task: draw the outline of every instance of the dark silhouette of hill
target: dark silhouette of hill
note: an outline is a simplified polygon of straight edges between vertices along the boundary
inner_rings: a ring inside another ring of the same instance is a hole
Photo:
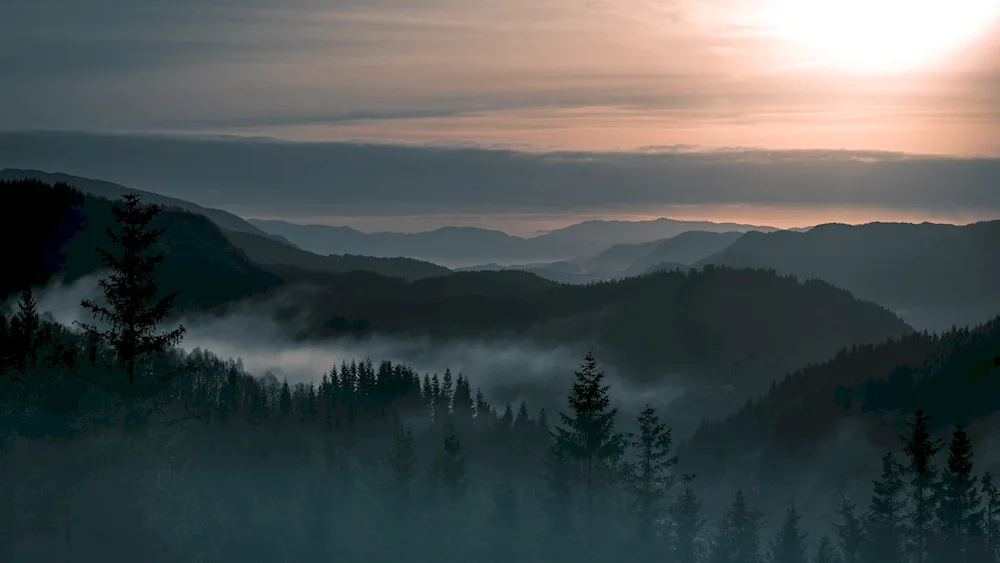
[[[802,283],[764,271],[707,268],[703,271],[673,272],[579,286],[557,284],[526,272],[460,272],[410,283],[366,273],[335,275],[295,271],[282,274],[288,285],[311,285],[313,289],[293,306],[282,300],[284,314],[301,318],[303,334],[316,339],[330,334],[323,325],[330,318],[364,319],[369,333],[416,337],[526,339],[544,343],[594,345],[634,377],[657,377],[669,370],[679,370],[706,381],[740,382],[741,389],[755,389],[778,373],[830,356],[843,346],[879,340],[908,333],[910,328],[891,313],[820,281]],[[251,309],[265,310],[263,303],[251,303]]]
[[[739,411],[721,421],[704,423],[681,450],[685,471],[695,471],[708,483],[725,477],[727,467],[740,466],[756,485],[782,487],[790,479],[822,478],[823,486],[834,492],[851,480],[863,479],[871,459],[859,464],[857,452],[898,447],[898,434],[905,430],[904,420],[922,408],[931,418],[934,431],[944,431],[956,423],[973,424],[969,432],[978,441],[989,439],[990,431],[999,428],[995,415],[1000,408],[1000,317],[972,329],[956,329],[939,336],[917,332],[878,344],[868,344],[844,349],[831,359],[790,373],[761,398],[747,402]],[[844,434],[852,420],[857,423],[849,436]]]
[[[961,226],[938,224],[874,223],[856,226],[837,224],[820,225],[806,232],[748,233],[721,252],[701,261],[695,265],[714,264],[735,267],[766,268],[797,276],[801,279],[817,278],[846,289],[863,299],[874,301],[892,309],[907,319],[928,316],[925,327],[932,330],[945,328],[953,324],[980,324],[1000,311],[1000,261],[996,259],[1000,230],[1000,220]]]
[[[624,243],[616,244],[589,259],[583,259],[579,260],[588,270],[608,272],[624,272],[634,263],[652,252],[664,240],[654,240],[654,241],[632,244]]]
[[[660,242],[654,246],[646,253],[628,265],[624,270],[626,274],[637,274],[642,273],[659,264],[672,263],[689,265],[722,251],[745,234],[741,232],[725,232],[721,233],[702,231],[689,231]]]
[[[320,225],[300,225],[283,221],[250,219],[252,224],[270,233],[283,236],[305,249],[320,254],[359,254],[375,256],[405,256],[429,260],[448,260],[513,262],[566,260],[596,254],[615,244],[624,243],[634,244],[667,238],[692,230],[721,232],[757,229],[771,231],[770,227],[661,219],[637,222],[617,221],[589,221],[553,231],[531,238],[521,238],[498,231],[467,227],[446,227],[426,232],[408,234],[384,232],[367,234],[351,228]]]
[[[6,271],[0,278],[0,298],[27,287],[45,284],[57,276],[70,283],[104,268],[96,249],[107,240],[106,230],[115,224],[111,200],[83,193],[64,184],[51,185],[34,180],[0,181],[0,198],[3,202],[0,218],[0,237],[10,243],[4,262]],[[179,310],[203,308],[265,292],[280,285],[280,279],[253,262],[238,248],[231,244],[217,225],[201,215],[179,210],[165,210],[154,220],[153,227],[166,229],[160,243],[166,256],[159,270],[159,285],[182,292],[175,304]]]
[[[222,210],[203,207],[191,202],[165,196],[151,192],[133,189],[114,183],[60,173],[52,173],[36,170],[2,169],[0,173],[0,180],[9,180],[34,179],[47,184],[65,183],[85,193],[113,200],[120,199],[125,193],[137,193],[144,202],[169,207],[177,208],[205,216],[221,227],[230,231],[250,233],[263,236],[271,236],[236,215]],[[292,244],[282,237],[276,237],[282,242]]]
[[[269,237],[242,232],[226,231],[226,235],[229,240],[244,251],[251,260],[266,266],[290,266],[319,272],[340,273],[358,270],[368,271],[389,277],[397,277],[412,281],[428,277],[444,275],[452,271],[447,268],[431,263],[409,258],[397,257],[389,258],[352,255],[340,255],[322,256],[303,250],[290,247]]]

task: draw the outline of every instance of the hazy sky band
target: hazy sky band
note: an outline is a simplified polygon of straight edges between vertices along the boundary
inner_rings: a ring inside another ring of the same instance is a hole
[[[505,150],[317,142],[303,143],[256,139],[50,133],[0,133],[0,167],[32,168],[98,178],[230,210],[245,216],[281,218],[363,226],[373,231],[400,225],[399,217],[410,216],[411,225],[474,224],[499,228],[514,221],[540,230],[591,217],[646,218],[653,216],[724,220],[788,226],[832,221],[913,220],[970,221],[1000,217],[1000,158],[919,157],[880,152],[735,150],[699,152],[683,147],[646,153],[533,153]]]
[[[0,73],[6,80],[0,95],[0,129],[61,129],[217,133],[270,136],[298,140],[372,140],[382,142],[467,142],[545,150],[630,150],[649,145],[757,146],[770,148],[875,149],[925,153],[1000,156],[1000,70],[995,55],[1000,43],[996,32],[958,54],[944,67],[908,74],[841,75],[818,66],[808,53],[775,36],[756,21],[765,0],[568,1],[340,0],[214,0],[207,2],[6,0],[0,26]]]

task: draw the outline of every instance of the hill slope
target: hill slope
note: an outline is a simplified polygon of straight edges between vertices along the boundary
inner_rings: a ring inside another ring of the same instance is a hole
[[[725,232],[721,233],[701,231],[689,231],[660,242],[654,246],[646,253],[631,263],[625,269],[625,273],[634,275],[644,272],[657,265],[665,263],[676,264],[693,264],[705,258],[713,255],[723,250],[745,234],[741,232]]]
[[[27,287],[45,284],[57,275],[71,282],[104,268],[95,247],[111,247],[105,231],[116,226],[110,200],[82,193],[64,184],[50,185],[33,180],[19,180],[11,182],[0,181],[0,198],[4,203],[0,208],[0,238],[19,243],[10,246],[4,260],[5,275],[0,278],[0,298]],[[164,290],[182,292],[175,303],[179,309],[200,309],[266,292],[280,285],[281,280],[248,259],[242,251],[231,244],[217,225],[200,215],[183,211],[167,210],[154,219],[153,226],[165,229],[159,243],[166,256],[158,271],[158,282]],[[30,210],[31,221],[25,221],[26,210]]]
[[[743,381],[745,389],[757,389],[778,374],[829,356],[845,345],[875,341],[907,333],[911,329],[891,313],[822,282],[799,283],[789,277],[780,277],[769,272],[708,268],[701,272],[672,272],[582,286],[559,285],[525,272],[464,272],[407,283],[371,275],[313,275],[309,280],[286,277],[288,282],[310,281],[316,290],[288,311],[306,316],[307,331],[314,337],[325,335],[324,323],[332,318],[364,319],[370,333],[466,339],[474,338],[527,339],[543,343],[595,345],[603,356],[637,377],[657,377],[668,371],[681,369],[706,381]]]
[[[388,277],[398,277],[411,281],[450,273],[450,269],[431,263],[403,257],[386,258],[350,255],[340,255],[322,256],[303,250],[290,247],[269,237],[242,232],[226,231],[226,235],[229,240],[244,251],[251,260],[266,266],[287,266],[330,273],[344,273],[357,270],[368,271]]]
[[[935,331],[956,324],[980,324],[1000,312],[1000,263],[997,259],[1000,237],[1000,220],[963,226],[936,224],[874,223],[857,226],[834,224],[820,225],[806,232],[748,233],[721,252],[701,261],[697,265],[712,264],[736,267],[766,268],[797,276],[801,279],[817,278],[846,289],[861,298],[874,301],[897,311],[905,318],[919,320],[922,327]]]
[[[119,199],[126,193],[137,193],[143,202],[169,207],[174,207],[207,217],[221,227],[230,231],[250,233],[265,236],[269,235],[236,215],[219,209],[206,208],[191,202],[131,188],[109,182],[59,173],[51,173],[35,170],[5,169],[0,171],[0,180],[10,180],[33,179],[48,184],[65,183],[85,193],[113,200]]]

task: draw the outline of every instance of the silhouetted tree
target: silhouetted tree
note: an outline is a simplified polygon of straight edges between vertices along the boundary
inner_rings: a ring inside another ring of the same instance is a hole
[[[818,542],[816,552],[814,559],[814,563],[840,563],[841,560],[833,546],[831,541],[828,536],[825,535],[820,538],[819,544]]]
[[[903,532],[905,501],[903,497],[905,484],[902,479],[903,469],[892,453],[888,452],[882,458],[883,469],[881,479],[874,482],[872,497],[865,523],[866,540],[864,559],[865,563],[900,563],[904,560],[903,553]]]
[[[14,360],[14,367],[20,371],[33,367],[38,359],[38,348],[40,337],[41,322],[35,299],[30,289],[26,289],[21,292],[17,307],[17,311],[12,317],[10,323],[10,335]]]
[[[682,490],[669,510],[671,520],[670,549],[675,563],[695,563],[701,560],[704,554],[700,548],[706,522],[703,516],[701,503],[691,485],[693,475],[682,476],[683,484]]]
[[[865,533],[863,522],[856,516],[856,505],[846,497],[841,497],[837,510],[840,521],[834,524],[835,531],[841,560],[845,563],[862,563],[865,544]]]
[[[969,563],[979,560],[984,546],[983,541],[981,502],[977,488],[977,478],[972,475],[973,465],[972,461],[973,455],[971,443],[963,425],[956,425],[950,445],[947,469],[942,478],[937,513],[939,525],[939,537],[934,539],[934,560],[951,563]]]
[[[1000,542],[1000,492],[994,482],[993,473],[987,472],[981,476],[981,497],[984,503],[982,528],[984,533],[984,562],[993,563],[998,560],[997,553]]]
[[[615,430],[615,418],[617,410],[610,407],[609,386],[604,384],[604,373],[597,368],[597,363],[592,353],[587,353],[579,371],[574,372],[575,379],[568,400],[572,414],[559,413],[563,426],[554,428],[552,434],[554,445],[561,459],[571,462],[572,476],[578,478],[583,494],[585,520],[590,530],[594,521],[596,497],[612,482],[617,466],[623,455],[627,444],[625,436]]]
[[[942,447],[939,440],[931,438],[929,427],[929,419],[923,410],[917,410],[913,421],[908,422],[909,432],[904,438],[904,450],[910,461],[905,473],[910,476],[909,487],[911,510],[907,531],[915,560],[914,563],[925,563],[928,545],[934,532],[935,516],[937,504],[938,471],[934,463],[934,457]]]
[[[654,532],[654,528],[661,516],[662,504],[668,490],[673,485],[673,479],[669,472],[679,459],[675,456],[671,456],[672,438],[670,429],[660,421],[654,408],[647,405],[638,418],[639,431],[633,444],[637,451],[637,459],[630,482],[635,499],[635,506],[637,514],[637,532],[641,542],[648,543]]]
[[[163,252],[149,253],[164,230],[151,228],[149,224],[161,209],[155,205],[142,206],[136,194],[125,194],[124,205],[112,207],[115,217],[119,224],[119,233],[107,229],[107,235],[120,251],[120,257],[108,249],[98,248],[104,264],[111,269],[111,275],[98,281],[108,306],[84,300],[81,305],[91,312],[93,317],[108,325],[107,330],[79,322],[88,334],[104,340],[116,353],[131,382],[135,381],[136,363],[146,356],[163,352],[180,341],[186,331],[182,325],[166,333],[156,333],[156,326],[168,317],[178,293],[171,293],[158,299],[159,288],[154,276],[156,268],[164,258]]]
[[[711,563],[760,563],[761,559],[759,534],[763,525],[763,515],[758,510],[749,508],[747,504],[745,495],[741,489],[735,493],[733,501],[719,529],[718,535],[713,545]]]
[[[807,563],[806,544],[807,534],[800,530],[801,517],[793,504],[786,511],[786,517],[775,538],[771,543],[771,563]]]

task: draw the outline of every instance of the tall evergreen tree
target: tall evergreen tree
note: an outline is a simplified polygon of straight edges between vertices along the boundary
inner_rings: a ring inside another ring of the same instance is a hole
[[[906,469],[906,473],[910,478],[908,483],[911,510],[907,530],[909,538],[909,545],[914,557],[914,563],[926,563],[928,546],[934,534],[937,504],[938,472],[933,458],[942,448],[940,441],[932,438],[930,434],[929,419],[922,409],[917,411],[913,420],[908,422],[909,432],[904,438],[904,450],[910,462]]]
[[[21,292],[16,313],[12,316],[10,324],[10,337],[12,344],[15,368],[21,371],[34,366],[38,358],[37,349],[41,334],[41,322],[35,299],[30,289],[26,289]]]
[[[807,534],[801,531],[800,527],[801,517],[793,503],[786,511],[786,517],[775,538],[771,543],[771,563],[807,563],[806,542]]]
[[[693,475],[686,475],[682,477],[683,487],[677,498],[669,510],[671,522],[670,549],[673,563],[696,563],[702,559],[701,539],[704,532],[706,522],[703,516],[702,505],[691,485]]]
[[[905,502],[904,498],[905,486],[902,478],[903,469],[892,453],[888,452],[882,458],[883,471],[880,480],[874,482],[872,497],[865,523],[866,540],[864,563],[900,563],[904,562],[903,549],[903,533]]]
[[[831,541],[828,536],[824,535],[821,538],[817,546],[816,553],[814,560],[815,563],[841,563],[841,559],[838,555]]]
[[[598,497],[612,481],[627,444],[625,436],[615,430],[615,418],[617,410],[610,407],[610,386],[604,384],[605,373],[598,369],[593,353],[588,353],[582,363],[580,370],[574,372],[575,379],[568,400],[572,414],[560,413],[562,426],[554,428],[552,434],[554,446],[565,460],[572,464],[573,476],[578,478],[583,495],[584,514],[589,530],[592,526],[597,509],[595,505]]]
[[[443,450],[439,453],[438,464],[438,475],[441,486],[445,494],[450,500],[455,501],[462,499],[465,495],[468,484],[468,478],[467,461],[460,442],[453,425],[449,425],[447,434],[444,439]]]
[[[980,491],[984,504],[982,525],[984,536],[984,562],[989,563],[995,563],[1000,560],[997,556],[1000,545],[1000,491],[994,482],[993,473],[987,472],[982,475]]]
[[[856,516],[856,505],[846,497],[841,497],[837,510],[839,522],[835,523],[834,527],[841,560],[845,563],[862,563],[865,545],[865,533],[863,522]]]
[[[737,490],[732,503],[721,525],[715,542],[713,546],[711,558],[711,563],[761,563],[760,542],[760,532],[763,526],[763,514],[759,511],[748,507],[743,490]]]
[[[159,288],[154,276],[155,270],[165,256],[162,252],[150,252],[162,234],[164,229],[150,227],[150,222],[160,213],[159,205],[141,205],[137,194],[125,194],[123,206],[115,205],[112,210],[119,225],[119,233],[108,229],[107,234],[120,253],[101,248],[97,249],[105,265],[111,269],[111,275],[98,281],[108,306],[85,300],[81,304],[95,318],[109,326],[105,330],[89,324],[79,323],[88,335],[105,341],[116,352],[119,362],[129,377],[129,381],[134,383],[137,362],[150,355],[161,353],[181,340],[185,331],[183,325],[164,333],[157,333],[156,326],[168,317],[178,293],[172,293],[158,298]]]
[[[632,491],[635,496],[635,507],[637,515],[637,531],[641,542],[648,543],[661,516],[662,504],[669,488],[674,484],[669,470],[678,462],[677,456],[671,456],[672,438],[670,429],[660,421],[654,408],[647,405],[638,418],[639,431],[633,444],[637,451],[637,458],[630,481]]]
[[[982,512],[980,507],[981,501],[977,487],[977,478],[972,475],[973,465],[972,461],[973,455],[971,443],[963,425],[956,425],[950,445],[946,471],[942,479],[940,493],[940,501],[937,508],[937,517],[939,524],[939,536],[934,543],[935,560],[944,563],[972,563],[979,561],[983,549]]]
[[[408,426],[400,429],[390,449],[389,462],[394,500],[403,510],[408,506],[412,488],[416,475],[416,457],[415,442],[412,429]]]

